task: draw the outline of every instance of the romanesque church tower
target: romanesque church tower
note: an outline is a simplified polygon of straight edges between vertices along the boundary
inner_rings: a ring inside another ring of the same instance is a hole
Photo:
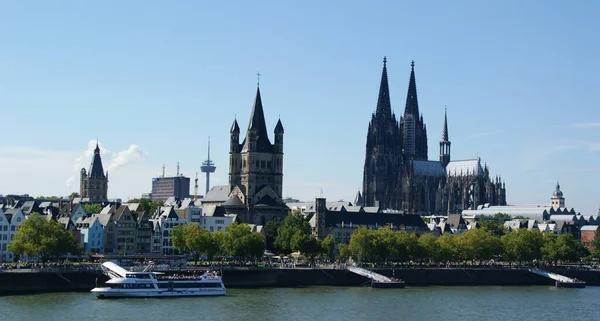
[[[90,167],[89,172],[86,173],[85,167],[81,169],[80,178],[80,194],[82,198],[89,198],[90,202],[96,203],[107,201],[108,179],[108,172],[105,174],[103,169],[99,146],[97,142],[94,154]]]
[[[367,137],[365,162],[363,176],[363,205],[368,206],[377,206],[386,208],[395,206],[394,201],[396,199],[394,187],[397,180],[401,160],[402,142],[398,122],[395,115],[392,111],[391,106],[387,73],[387,61],[384,56],[382,74],[376,111],[372,114],[372,118],[369,124]]]
[[[253,219],[258,212],[255,207],[261,205],[260,208],[269,209],[273,211],[286,207],[282,200],[283,174],[283,141],[284,129],[280,119],[276,125],[274,131],[274,143],[272,144],[268,136],[261,97],[260,88],[257,88],[253,109],[251,114],[247,132],[244,139],[240,144],[240,127],[235,119],[230,131],[230,150],[229,187],[230,199],[240,198],[239,200],[248,211],[247,215],[241,219],[247,223],[262,224],[268,216],[262,215],[260,220]],[[233,200],[228,204],[234,204]]]

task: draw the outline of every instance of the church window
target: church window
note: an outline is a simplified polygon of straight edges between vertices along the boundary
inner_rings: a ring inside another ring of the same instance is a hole
[[[264,160],[262,160],[261,163],[261,168],[265,168],[266,166],[266,164]]]
[[[259,168],[259,160],[256,160],[256,167]]]
[[[267,168],[270,169],[272,168],[272,161],[267,161]]]

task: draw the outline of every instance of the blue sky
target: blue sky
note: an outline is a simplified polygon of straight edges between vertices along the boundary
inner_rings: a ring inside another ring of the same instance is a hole
[[[411,62],[414,58],[420,107],[429,132],[429,159],[437,159],[444,109],[447,104],[453,160],[479,157],[506,180],[508,203],[547,203],[559,177],[568,205],[586,214],[595,214],[600,203],[596,187],[600,177],[600,77],[600,44],[597,40],[599,3],[595,1],[500,1],[492,3],[481,1],[259,1],[101,1],[0,1],[0,113],[2,128],[0,147],[0,194],[66,195],[78,189],[77,169],[90,166],[89,147],[97,136],[103,149],[104,167],[111,167],[109,197],[132,198],[150,190],[152,177],[159,174],[163,163],[172,175],[179,160],[182,173],[193,177],[206,156],[206,139],[211,136],[212,156],[217,166],[213,184],[226,184],[229,130],[235,115],[245,132],[256,89],[256,73],[261,72],[261,90],[268,128],[272,131],[279,115],[285,127],[284,195],[307,200],[322,192],[329,199],[352,199],[361,186],[367,128],[371,113],[375,110],[383,57],[387,55],[392,107],[398,115],[403,112]]]

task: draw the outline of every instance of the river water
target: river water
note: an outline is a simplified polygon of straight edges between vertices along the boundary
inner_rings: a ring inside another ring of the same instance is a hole
[[[0,320],[50,321],[55,320],[129,320],[133,321],[168,320],[385,320],[600,320],[600,310],[597,303],[600,296],[600,287],[588,287],[584,289],[566,289],[547,286],[514,287],[498,286],[481,286],[477,287],[411,287],[404,289],[373,289],[366,287],[318,287],[296,288],[232,289],[223,297],[100,300],[88,293],[63,293],[0,297]]]

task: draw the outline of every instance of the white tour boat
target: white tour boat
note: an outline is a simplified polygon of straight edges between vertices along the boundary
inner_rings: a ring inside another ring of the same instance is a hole
[[[206,296],[220,296],[226,294],[226,289],[222,281],[221,276],[214,272],[207,272],[200,276],[168,276],[163,273],[157,272],[150,272],[148,267],[142,272],[132,272],[126,270],[112,262],[106,262],[102,264],[102,270],[110,279],[106,282],[104,287],[97,287],[91,290],[98,298],[110,298],[141,297],[145,298],[154,297]]]

